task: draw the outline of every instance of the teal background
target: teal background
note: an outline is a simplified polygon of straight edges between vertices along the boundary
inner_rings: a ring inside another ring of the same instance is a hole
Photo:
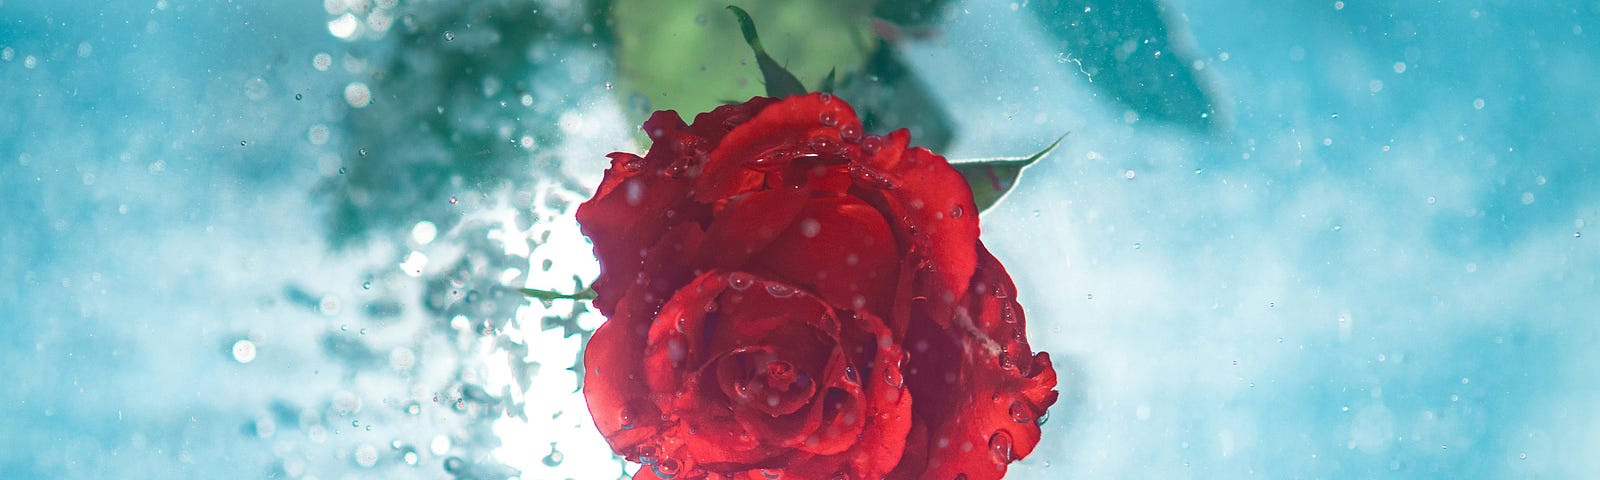
[[[529,305],[505,285],[563,289],[596,273],[569,211],[598,180],[606,151],[635,150],[633,99],[612,86],[615,67],[601,38],[581,27],[592,12],[570,1],[368,3],[364,8],[397,12],[391,32],[346,40],[329,33],[340,2],[57,2],[2,0],[0,12],[0,478],[617,478],[633,468],[613,462],[572,402],[570,363],[582,331],[600,320],[569,304]],[[954,126],[950,158],[1025,155],[1070,130],[1059,151],[1028,171],[1010,197],[985,214],[983,239],[1015,277],[1035,348],[1050,351],[1065,375],[1039,449],[1008,478],[1584,478],[1600,476],[1600,348],[1600,231],[1600,88],[1600,2],[1173,1],[1164,3],[1166,57],[1187,60],[1193,79],[1147,99],[1115,74],[1080,67],[1038,19],[1063,18],[1081,3],[970,0],[946,6],[929,35],[895,47]],[[513,49],[477,21],[535,9],[548,20]],[[1150,113],[1202,91],[1217,114],[1200,123]],[[453,57],[467,66],[392,75],[409,53],[414,66]],[[1102,46],[1123,49],[1131,66],[1156,53],[1112,34]],[[370,86],[374,103],[358,109],[344,95],[352,81]],[[510,356],[513,382],[503,391],[491,380]],[[424,271],[402,266],[414,251],[432,259]],[[419,241],[420,222],[438,227],[437,240]],[[422,33],[399,36],[407,12]],[[256,347],[249,362],[234,348],[243,339]]]

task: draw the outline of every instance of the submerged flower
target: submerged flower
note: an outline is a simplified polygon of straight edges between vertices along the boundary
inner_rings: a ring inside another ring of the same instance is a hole
[[[1007,272],[979,241],[978,210],[966,181],[944,158],[923,148],[909,148],[905,129],[884,136],[866,135],[848,103],[824,93],[778,99],[759,97],[700,115],[688,126],[672,111],[656,112],[643,127],[654,143],[646,156],[616,152],[595,197],[582,205],[577,216],[601,263],[594,304],[608,318],[586,346],[584,391],[596,424],[615,452],[643,465],[642,478],[986,479],[1001,478],[1009,463],[1030,454],[1040,439],[1038,421],[1055,401],[1057,377],[1047,353],[1033,353],[1026,340],[1024,315]]]

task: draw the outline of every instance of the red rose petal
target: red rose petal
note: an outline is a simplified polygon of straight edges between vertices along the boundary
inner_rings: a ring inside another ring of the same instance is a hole
[[[751,257],[768,246],[779,234],[788,229],[809,199],[807,192],[799,189],[780,189],[754,192],[736,197],[719,206],[707,231],[707,239],[699,253],[696,263],[710,268],[739,269]]]
[[[888,314],[893,302],[890,296],[897,274],[895,270],[899,260],[894,239],[889,226],[879,211],[853,197],[815,198],[799,212],[795,221],[753,260],[777,276],[816,292],[835,308],[857,310],[866,309],[882,317]]]
[[[583,388],[590,412],[599,430],[616,452],[627,452],[641,442],[659,434],[662,426],[645,378],[643,367],[635,358],[646,346],[646,332],[654,307],[643,300],[642,295],[625,296],[609,319],[594,331],[587,344],[584,359],[586,366]],[[643,290],[643,286],[635,286],[632,290]]]
[[[942,157],[923,148],[918,147],[907,150],[900,160],[884,173],[901,185],[886,192],[891,200],[888,205],[893,218],[902,220],[893,224],[910,236],[913,255],[932,271],[933,284],[926,294],[937,313],[934,320],[943,323],[949,318],[943,313],[958,299],[973,273],[977,260],[973,245],[978,243],[979,233],[978,212],[969,187],[964,178]]]
[[[928,426],[927,444],[906,447],[927,449],[926,465],[915,465],[917,456],[907,455],[897,471],[917,473],[896,478],[955,478],[963,473],[970,480],[1002,478],[1008,464],[1031,453],[1041,438],[1036,419],[1057,400],[1056,375],[1047,354],[1032,355],[1022,333],[1025,324],[1020,307],[1015,304],[1015,287],[999,262],[980,245],[976,251],[978,262],[971,288],[966,292],[949,329],[926,322],[914,322],[906,340],[913,352],[913,368],[908,379],[915,402],[913,412],[919,422]]]
[[[711,153],[703,174],[696,180],[694,200],[707,203],[748,190],[747,178],[752,174],[760,174],[750,168],[781,169],[802,155],[818,154],[820,150],[832,150],[835,155],[848,144],[841,138],[839,125],[860,124],[853,110],[846,102],[833,100],[831,95],[813,93],[785,98],[765,107],[750,121],[727,134]],[[833,118],[836,125],[826,125],[823,118]]]

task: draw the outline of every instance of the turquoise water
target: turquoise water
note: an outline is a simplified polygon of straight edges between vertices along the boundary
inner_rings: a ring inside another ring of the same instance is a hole
[[[468,9],[414,3],[47,2],[0,1],[0,324],[0,478],[616,478],[633,469],[614,460],[589,425],[570,369],[583,333],[602,320],[570,302],[528,303],[512,287],[567,289],[597,274],[570,216],[613,150],[638,150],[630,117],[641,100],[627,96],[601,38],[588,36],[581,1],[490,1]],[[1600,4],[1592,2],[1164,2],[1163,16],[1126,20],[1148,31],[1167,21],[1167,38],[1103,36],[1098,44],[1133,66],[1159,51],[1189,68],[1153,94],[1125,76],[1093,68],[1093,49],[1070,55],[1036,18],[1070,18],[1080,3],[968,1],[946,6],[929,35],[896,46],[951,123],[950,158],[1027,154],[1068,130],[1068,140],[983,219],[984,240],[1016,278],[1035,346],[1055,355],[1065,379],[1039,448],[1009,478],[1571,478],[1600,477],[1599,390],[1600,272],[1600,176],[1592,167],[1600,156]]]

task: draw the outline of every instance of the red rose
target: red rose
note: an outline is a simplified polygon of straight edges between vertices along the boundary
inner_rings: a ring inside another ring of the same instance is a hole
[[[1032,354],[1025,337],[1024,318],[1010,277],[979,241],[978,212],[966,181],[942,157],[923,148],[909,148],[905,129],[884,137],[863,135],[861,124],[847,103],[824,93],[777,99],[759,97],[700,115],[688,126],[672,111],[656,112],[643,126],[654,144],[645,157],[618,152],[594,196],[576,214],[602,265],[594,305],[609,318],[588,340],[584,389],[595,423],[615,451],[643,466],[640,478],[996,479],[1039,443],[1038,420],[1056,399],[1056,375],[1046,353]]]

